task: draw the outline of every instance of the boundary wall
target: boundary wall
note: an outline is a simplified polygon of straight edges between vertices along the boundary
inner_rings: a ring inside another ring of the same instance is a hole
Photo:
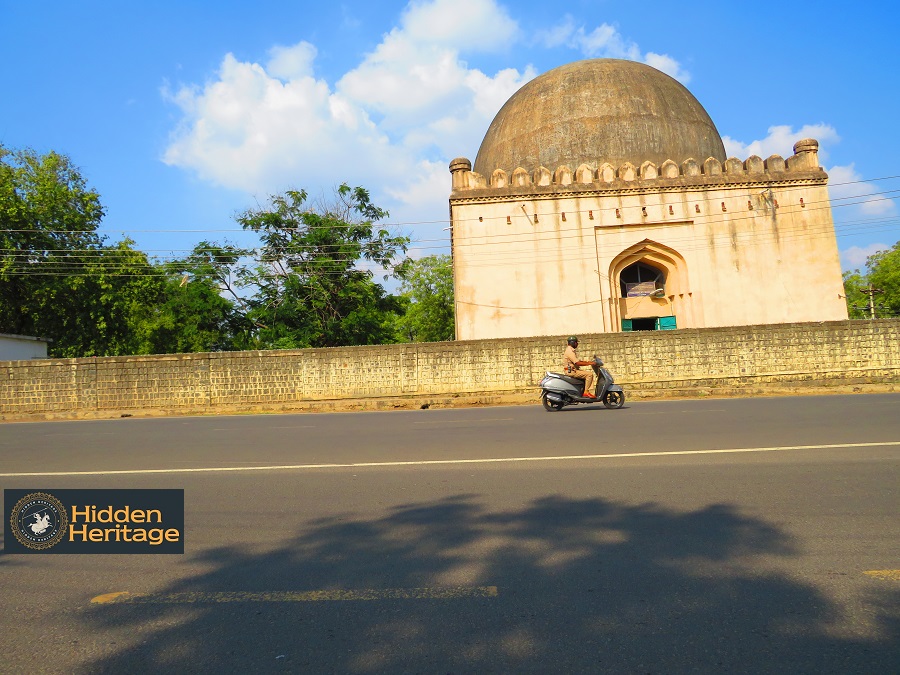
[[[194,414],[278,410],[384,409],[398,407],[424,407],[458,402],[483,403],[537,400],[537,384],[546,370],[559,370],[566,336],[539,337],[318,349],[17,361],[0,361],[0,420],[64,417],[107,417],[132,414]],[[598,352],[630,398],[715,393],[764,393],[768,390],[828,387],[850,384],[900,385],[900,319],[867,321],[845,321],[582,335],[579,351],[583,358]]]

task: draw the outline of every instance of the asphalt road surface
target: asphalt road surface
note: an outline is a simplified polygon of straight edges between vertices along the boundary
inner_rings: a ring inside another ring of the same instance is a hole
[[[0,486],[5,489],[122,488],[181,488],[185,490],[185,555],[0,555],[0,672],[595,673],[767,672],[900,673],[900,394],[633,403],[620,410],[586,407],[547,413],[539,406],[367,413],[138,419],[0,425]]]

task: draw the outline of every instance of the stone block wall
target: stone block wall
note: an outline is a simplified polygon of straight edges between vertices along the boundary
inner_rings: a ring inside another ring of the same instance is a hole
[[[0,362],[0,419],[61,413],[88,414],[109,411],[164,411],[197,412],[300,407],[314,401],[336,401],[362,397],[370,399],[534,392],[545,371],[559,369],[566,336],[542,336],[525,338],[342,348]],[[627,392],[673,390],[703,387],[752,388],[769,385],[837,384],[849,382],[900,383],[900,319],[769,325],[667,331],[582,335],[579,351],[583,358],[598,352]]]

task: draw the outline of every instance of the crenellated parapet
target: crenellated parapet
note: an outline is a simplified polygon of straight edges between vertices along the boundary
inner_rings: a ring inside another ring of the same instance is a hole
[[[805,139],[793,144],[794,155],[785,159],[776,154],[764,159],[755,155],[743,160],[733,157],[722,163],[711,156],[702,162],[690,157],[679,163],[669,159],[658,166],[649,160],[636,167],[628,161],[617,167],[605,162],[595,167],[584,162],[573,170],[567,166],[559,166],[553,171],[543,166],[530,173],[520,167],[510,174],[499,168],[487,177],[473,171],[471,162],[465,158],[454,159],[450,164],[453,192],[479,190],[520,192],[529,189],[539,192],[553,192],[560,189],[620,189],[675,185],[682,186],[697,186],[751,182],[788,181],[798,179],[824,181],[828,178],[818,162],[818,142],[813,139]]]

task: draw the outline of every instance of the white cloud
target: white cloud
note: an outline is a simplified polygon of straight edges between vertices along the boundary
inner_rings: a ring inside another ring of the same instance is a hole
[[[690,74],[684,70],[678,61],[668,55],[649,52],[644,57],[645,63],[667,74],[686,85],[690,80]]]
[[[389,143],[385,135],[378,130],[365,113],[331,91],[327,83],[307,75],[284,81],[271,75],[259,64],[241,62],[229,53],[223,60],[216,80],[200,88],[186,86],[168,98],[182,109],[183,118],[164,155],[165,163],[196,171],[203,178],[227,187],[254,193],[272,191],[299,184],[312,176],[325,175],[337,182],[362,178],[365,171],[353,171],[359,165],[377,166],[388,153]],[[278,71],[284,75],[287,61],[280,60]]]
[[[862,176],[856,172],[853,164],[846,166],[834,166],[828,169],[829,179],[829,194],[832,200],[832,207],[844,209],[844,205],[851,209],[856,208],[862,216],[893,216],[897,214],[896,204],[893,200],[877,194],[881,191],[876,185],[864,182]]]
[[[425,1],[417,0],[410,3],[402,17],[399,31],[408,36],[413,40],[463,51],[503,51],[515,39],[519,31],[518,25],[508,14],[506,9],[493,0],[439,0]]]
[[[847,249],[840,252],[842,267],[845,270],[862,268],[866,263],[867,258],[877,252],[883,250],[891,249],[889,245],[881,243],[875,243],[864,247],[852,246]]]
[[[444,219],[450,182],[447,161],[461,154],[474,154],[491,119],[510,96],[537,73],[530,67],[523,70],[506,69],[492,75],[468,67],[459,54],[462,49],[486,51],[515,38],[519,27],[494,0],[436,0],[409,4],[399,23],[363,61],[332,84],[313,75],[317,48],[307,42],[271,48],[266,64],[240,61],[228,53],[214,79],[202,86],[185,86],[163,95],[181,109],[182,118],[163,157],[166,163],[193,171],[208,181],[261,196],[287,188],[331,185],[346,181],[367,186],[376,195],[389,194],[401,209],[437,195],[437,184],[442,183],[438,202]]]
[[[819,149],[820,161],[827,158],[828,154],[827,145],[836,144],[840,139],[835,129],[828,124],[805,125],[795,132],[790,125],[778,125],[769,127],[767,138],[746,143],[736,140],[728,136],[723,136],[723,142],[725,146],[727,156],[745,159],[753,154],[765,158],[771,155],[776,154],[786,158],[793,154],[793,144],[802,139],[813,138],[819,141],[820,145]]]
[[[638,44],[622,36],[615,26],[603,23],[589,31],[582,25],[576,25],[574,18],[567,14],[559,23],[539,32],[536,37],[538,43],[548,48],[567,46],[575,49],[588,58],[614,58],[641,61],[659,70],[684,83],[690,81],[690,74],[671,56],[652,52],[642,53]]]
[[[535,74],[529,68],[522,74],[508,68],[492,78],[476,69],[471,69],[460,58],[460,51],[487,51],[506,46],[517,34],[518,26],[494,0],[435,0],[411,4],[401,19],[401,25],[390,32],[372,53],[368,54],[360,65],[343,76],[337,84],[336,89],[363,107],[383,115],[381,126],[391,134],[412,127],[408,137],[420,144],[427,138],[430,142],[463,140],[454,135],[446,136],[447,129],[484,121],[477,132],[482,135],[490,120],[505,100]],[[470,146],[457,146],[456,153]],[[477,110],[474,119],[471,113],[473,107]],[[439,128],[444,135],[432,133]]]
[[[317,53],[316,47],[306,41],[302,41],[292,47],[276,46],[269,50],[270,59],[266,67],[267,74],[285,81],[313,76],[312,65]]]
[[[538,43],[547,48],[554,48],[571,44],[577,29],[574,23],[574,18],[570,15],[566,15],[560,23],[538,32],[536,36]]]

